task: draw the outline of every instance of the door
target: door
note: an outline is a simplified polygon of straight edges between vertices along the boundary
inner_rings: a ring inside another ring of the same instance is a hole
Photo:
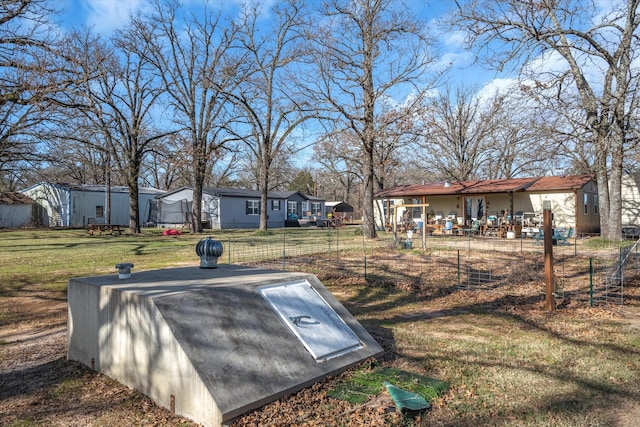
[[[352,330],[312,286],[306,280],[270,285],[258,289],[287,327],[314,358],[318,363],[356,350],[362,347],[361,342]]]

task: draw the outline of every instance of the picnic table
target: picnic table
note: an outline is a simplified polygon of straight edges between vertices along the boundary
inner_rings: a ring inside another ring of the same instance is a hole
[[[108,234],[112,234],[116,233],[120,236],[124,231],[125,227],[120,225],[112,224],[97,224],[93,223],[88,225],[88,231],[90,235],[99,234],[97,235],[102,235],[103,233]]]

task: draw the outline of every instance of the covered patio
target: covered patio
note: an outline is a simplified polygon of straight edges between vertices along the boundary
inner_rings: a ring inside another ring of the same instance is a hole
[[[443,182],[401,186],[380,191],[374,196],[377,202],[376,223],[379,228],[389,232],[428,235],[480,235],[490,237],[510,238],[531,237],[539,231],[543,202],[552,204],[555,227],[590,233],[600,226],[597,214],[597,189],[591,175],[525,178],[498,180]]]

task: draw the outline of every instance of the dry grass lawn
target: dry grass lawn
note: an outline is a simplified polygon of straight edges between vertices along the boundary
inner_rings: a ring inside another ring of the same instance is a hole
[[[363,405],[352,405],[327,396],[327,391],[348,376],[350,372],[276,401],[237,420],[233,425],[310,425],[547,426],[640,426],[640,283],[635,277],[626,282],[624,307],[590,307],[584,295],[568,292],[554,313],[544,310],[543,282],[539,274],[521,266],[521,260],[502,256],[504,273],[496,285],[480,290],[459,290],[451,269],[435,269],[434,253],[391,252],[367,255],[367,280],[363,276],[362,256],[352,252],[336,260],[335,254],[297,260],[294,268],[315,273],[384,347],[386,354],[378,363],[449,382],[451,390],[432,403],[432,410],[410,418],[393,411],[383,390]],[[121,425],[190,426],[192,422],[170,414],[140,394],[65,358],[66,304],[64,284],[69,277],[93,271],[85,254],[102,257],[101,265],[131,259],[139,269],[198,263],[191,252],[196,238],[190,236],[168,239],[158,236],[105,237],[98,241],[81,233],[0,233],[0,426],[117,426]],[[584,289],[585,275],[566,261],[565,288]]]

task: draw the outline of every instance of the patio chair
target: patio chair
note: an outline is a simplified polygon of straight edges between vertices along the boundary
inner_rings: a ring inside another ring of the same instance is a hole
[[[555,238],[559,245],[570,245],[569,238],[570,240],[573,234],[573,229],[574,228],[570,227],[566,234],[563,233],[559,231],[554,234],[554,240]]]
[[[535,241],[536,244],[543,244],[544,240],[544,233],[542,229],[539,230],[539,231],[532,236]]]
[[[473,220],[471,227],[463,230],[465,235],[476,235],[480,233],[480,221],[475,220],[474,222]]]

